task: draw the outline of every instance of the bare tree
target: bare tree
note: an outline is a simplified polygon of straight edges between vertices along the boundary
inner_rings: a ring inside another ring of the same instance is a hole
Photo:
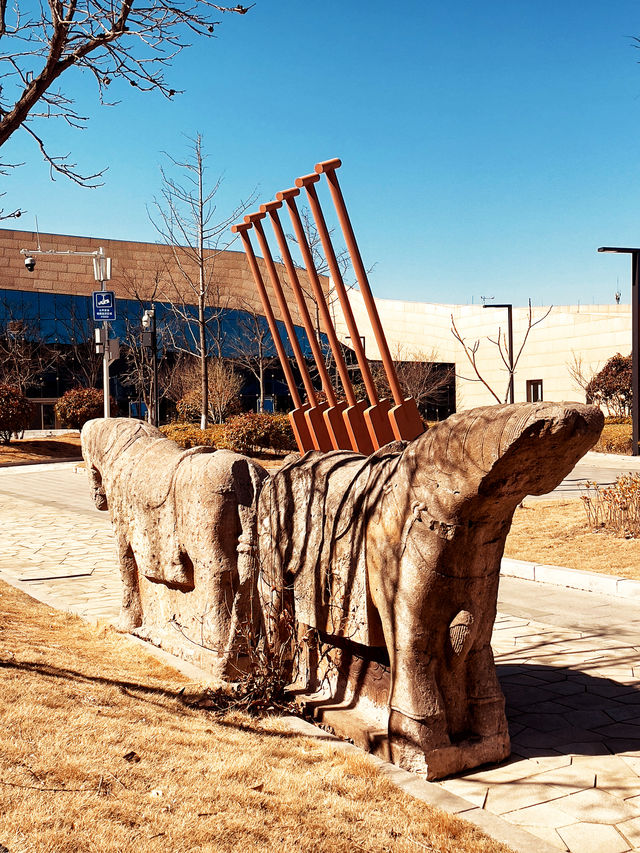
[[[237,322],[236,333],[230,342],[230,349],[237,364],[254,376],[258,384],[258,411],[264,412],[265,390],[265,377],[267,369],[278,360],[272,353],[273,344],[265,318],[256,311],[252,305],[242,299],[238,304],[242,313]]]
[[[14,385],[24,393],[40,379],[45,372],[57,364],[59,357],[57,349],[49,345],[41,336],[39,327],[36,321],[14,313],[10,304],[5,301],[3,313],[4,319],[0,325],[0,383]]]
[[[215,423],[222,423],[228,415],[238,409],[243,382],[243,378],[231,362],[215,357],[209,360],[208,369],[208,390],[209,394],[208,405],[208,417]],[[181,354],[173,366],[167,364],[163,372],[167,388],[167,394],[176,401],[185,400],[201,409],[200,369],[198,360],[192,355]]]
[[[82,185],[97,186],[104,170],[89,174],[82,174],[68,156],[50,154],[41,134],[33,128],[42,120],[59,119],[72,128],[85,128],[88,118],[76,110],[73,99],[55,84],[72,67],[88,73],[96,82],[100,103],[107,104],[106,92],[113,81],[125,81],[140,91],[157,91],[169,99],[178,93],[165,79],[165,69],[188,44],[189,37],[214,37],[217,13],[246,13],[248,9],[239,5],[233,8],[218,5],[207,0],[177,0],[171,3],[158,0],[51,0],[43,5],[19,0],[9,7],[6,0],[0,0],[0,38],[3,48],[0,60],[4,65],[0,95],[0,147],[21,128],[37,144],[52,173],[57,172]],[[2,164],[7,168],[17,164]]]
[[[598,366],[594,369],[588,369],[584,364],[582,355],[576,353],[572,349],[572,359],[566,363],[568,372],[575,385],[586,393],[586,389],[594,375],[598,372]]]
[[[501,361],[508,373],[507,386],[503,400],[481,373],[477,361],[477,356],[480,346],[480,339],[476,339],[470,344],[466,342],[457,328],[452,313],[451,318],[451,331],[454,337],[461,345],[476,375],[476,379],[469,379],[469,381],[480,381],[492,395],[498,404],[507,402],[508,398],[511,379],[515,374],[519,360],[525,348],[531,330],[545,320],[551,311],[553,306],[549,307],[541,317],[534,321],[531,300],[528,299],[528,320],[527,327],[518,351],[513,356],[513,361],[511,365],[507,334],[504,329],[498,326],[498,332],[495,338],[488,337],[487,340],[496,347]]]
[[[212,351],[211,328],[220,328],[223,308],[220,304],[214,304],[211,297],[220,292],[215,277],[215,267],[218,257],[227,250],[235,238],[229,236],[229,228],[255,200],[255,191],[219,221],[214,219],[217,209],[214,200],[223,179],[219,178],[210,187],[206,187],[205,162],[201,134],[192,141],[192,152],[186,160],[179,161],[169,157],[172,164],[182,175],[182,184],[173,178],[163,168],[161,198],[154,201],[156,215],[150,217],[158,232],[171,251],[172,264],[166,268],[173,290],[166,300],[171,303],[177,318],[190,341],[181,348],[186,353],[192,346],[200,360],[201,378],[201,428],[206,429],[208,417],[208,361]],[[213,354],[220,358],[220,347],[213,346]],[[191,308],[194,304],[198,307],[196,317]]]
[[[440,362],[437,351],[433,349],[429,351],[419,350],[412,352],[409,360],[407,349],[402,344],[398,344],[392,354],[399,382],[405,396],[413,397],[421,410],[424,411],[428,405],[438,405],[444,401],[455,372],[448,366]]]

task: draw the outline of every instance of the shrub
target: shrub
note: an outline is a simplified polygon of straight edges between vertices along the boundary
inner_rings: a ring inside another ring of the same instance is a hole
[[[630,423],[623,422],[631,419],[621,419],[623,423],[617,422],[619,419],[612,418],[607,420],[600,437],[593,449],[599,452],[614,453],[624,455],[631,455],[632,451],[632,428]]]
[[[66,428],[80,429],[88,420],[103,416],[104,406],[103,392],[95,388],[76,388],[68,391],[58,400],[55,406],[56,414],[62,426]],[[114,399],[110,398],[111,414],[115,415],[117,408]]]
[[[13,434],[19,433],[28,427],[34,411],[34,404],[15,386],[3,384],[0,388],[0,441],[4,444],[8,444]]]
[[[207,446],[218,447],[221,435],[224,431],[224,426],[216,426],[203,431],[193,424],[187,423],[173,423],[160,428],[161,432],[168,438],[174,441],[185,449],[197,446]]]
[[[610,415],[626,417],[630,412],[632,389],[632,359],[631,355],[625,357],[618,353],[607,361],[605,365],[590,381],[585,389],[588,399],[605,407]]]
[[[292,429],[287,415],[273,415],[265,413],[246,413],[230,418],[225,425],[224,438],[220,446],[242,453],[259,450],[270,449],[284,451],[297,449]]]
[[[587,482],[588,494],[582,497],[583,502],[590,527],[595,530],[603,528],[610,530],[617,535],[632,538],[640,535],[640,473],[630,473],[625,475],[619,475],[613,486],[602,488],[595,482]]]

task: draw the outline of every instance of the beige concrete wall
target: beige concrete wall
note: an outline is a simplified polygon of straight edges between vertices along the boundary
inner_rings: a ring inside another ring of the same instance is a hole
[[[476,356],[479,370],[503,400],[507,392],[508,373],[501,361],[498,351],[488,338],[497,338],[499,328],[507,332],[507,310],[503,309],[377,299],[376,303],[392,356],[456,363],[457,409],[469,408],[496,402],[490,392],[478,381],[462,347],[451,333],[451,317],[468,346],[479,340]],[[602,306],[554,306],[546,318],[531,330],[516,370],[514,388],[516,402],[526,401],[526,381],[542,379],[544,400],[585,400],[584,392],[571,377],[569,367],[578,357],[587,376],[597,372],[614,353],[630,354],[631,346],[631,308],[627,305],[606,305]],[[380,358],[361,294],[352,289],[350,298],[359,331],[365,338],[365,349],[369,358]],[[513,307],[514,353],[518,352],[528,326],[528,307]],[[339,305],[336,309],[336,323],[341,339],[348,344],[348,330]],[[546,313],[547,307],[533,307],[534,322]]]

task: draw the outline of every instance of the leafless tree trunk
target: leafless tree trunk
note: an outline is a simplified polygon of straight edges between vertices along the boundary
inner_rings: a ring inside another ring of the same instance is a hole
[[[212,352],[219,359],[222,355],[222,340],[211,341],[211,329],[221,331],[221,322],[224,306],[220,304],[220,289],[215,278],[216,259],[228,248],[235,238],[229,235],[229,228],[255,200],[255,191],[220,221],[213,221],[216,210],[214,200],[221,184],[221,177],[207,190],[205,186],[205,159],[201,137],[198,133],[192,144],[192,153],[185,161],[179,161],[169,158],[174,167],[182,174],[183,183],[179,182],[162,170],[162,198],[154,202],[156,214],[151,220],[171,252],[171,261],[166,270],[170,286],[169,292],[162,293],[163,301],[171,303],[179,327],[174,332],[173,344],[183,352],[195,351],[200,361],[201,385],[201,428],[206,429],[208,418],[208,360]],[[190,308],[194,303],[197,307],[197,318],[195,322]],[[184,335],[184,344],[179,344],[179,335]]]
[[[477,361],[477,356],[480,346],[480,339],[476,339],[470,344],[466,342],[457,328],[452,313],[451,318],[451,331],[454,337],[461,345],[476,375],[476,379],[471,381],[480,381],[492,395],[498,404],[508,402],[511,377],[515,375],[518,363],[526,345],[531,330],[545,320],[552,310],[553,305],[547,309],[543,316],[534,321],[530,298],[528,304],[528,320],[527,327],[520,346],[513,358],[513,366],[511,366],[506,332],[499,326],[496,338],[487,337],[488,341],[496,347],[500,358],[508,374],[508,382],[503,400],[481,373]]]
[[[169,99],[178,94],[165,79],[165,69],[188,44],[189,36],[214,37],[217,12],[245,13],[248,9],[239,5],[233,8],[218,5],[207,0],[176,0],[172,3],[156,0],[53,0],[41,5],[18,0],[10,7],[5,0],[0,0],[0,41],[3,51],[0,57],[5,69],[0,92],[0,147],[21,128],[32,138],[50,167],[51,173],[57,172],[82,185],[97,186],[104,170],[83,175],[68,157],[50,154],[41,134],[34,129],[42,121],[59,118],[72,128],[85,128],[88,118],[77,111],[73,99],[62,89],[54,86],[69,69],[76,68],[92,76],[97,86],[100,103],[107,104],[106,91],[114,81],[126,82],[141,91],[157,91]],[[4,163],[5,169],[19,165]]]
[[[230,347],[235,362],[254,376],[258,383],[258,412],[264,412],[265,390],[265,370],[276,362],[278,358],[266,354],[271,337],[264,317],[254,310],[252,305],[244,301],[239,301],[238,306],[244,315],[238,321],[236,336],[230,341]]]

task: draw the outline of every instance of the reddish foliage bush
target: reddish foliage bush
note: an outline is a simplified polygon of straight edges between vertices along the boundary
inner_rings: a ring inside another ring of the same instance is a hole
[[[605,407],[610,415],[623,417],[629,415],[630,411],[632,394],[632,359],[631,355],[625,357],[618,353],[609,359],[603,368],[590,381],[585,389],[588,399]]]
[[[0,388],[0,441],[4,444],[8,444],[13,434],[18,434],[27,428],[33,415],[34,407],[33,403],[15,386],[3,384]]]
[[[60,421],[62,427],[66,428],[79,429],[89,420],[103,416],[104,408],[103,391],[93,388],[76,388],[68,391],[58,400],[55,406],[56,414]],[[112,416],[116,415],[117,408],[114,400],[110,397],[110,408]]]

